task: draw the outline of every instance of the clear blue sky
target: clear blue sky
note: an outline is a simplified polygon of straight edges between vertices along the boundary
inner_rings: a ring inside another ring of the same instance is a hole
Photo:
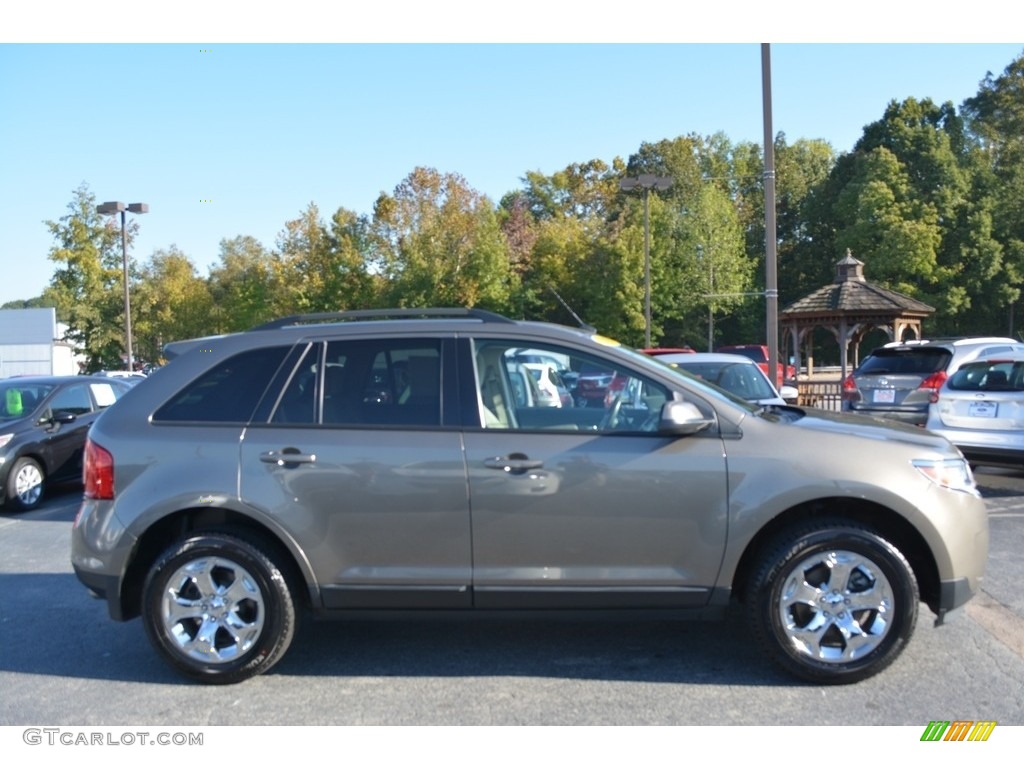
[[[339,207],[369,214],[378,194],[391,191],[418,165],[455,173],[496,202],[530,170],[552,173],[578,161],[625,159],[645,141],[722,131],[733,141],[763,140],[760,46],[756,42],[652,44],[345,43],[313,44],[78,42],[120,38],[95,32],[96,20],[85,35],[27,35],[28,43],[0,38],[0,303],[38,296],[54,272],[47,255],[54,242],[43,222],[65,215],[74,190],[85,181],[98,200],[149,203],[132,255],[138,261],[174,244],[187,254],[202,274],[217,261],[221,239],[250,234],[271,248],[285,223],[314,201],[326,219]],[[1024,43],[942,44],[861,44],[855,43],[772,43],[773,128],[790,139],[825,138],[838,151],[850,150],[865,125],[880,118],[889,100],[912,97],[959,103],[973,95],[988,71],[998,74],[1024,49]],[[271,30],[259,40],[275,40]]]

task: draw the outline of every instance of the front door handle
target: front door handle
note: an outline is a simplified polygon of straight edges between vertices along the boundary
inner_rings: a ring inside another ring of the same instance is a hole
[[[484,466],[488,468],[501,470],[511,474],[522,474],[530,470],[543,468],[543,461],[539,460],[530,460],[525,454],[517,453],[513,453],[506,457],[495,457],[484,460]]]
[[[316,458],[315,454],[301,454],[297,448],[286,448],[281,451],[269,451],[262,453],[259,457],[261,462],[275,464],[279,466],[295,465],[303,463],[316,463]]]

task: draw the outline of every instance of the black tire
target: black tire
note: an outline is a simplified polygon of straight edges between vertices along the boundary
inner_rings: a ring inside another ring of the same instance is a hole
[[[32,458],[22,457],[15,461],[11,467],[7,478],[6,497],[7,504],[14,510],[27,511],[35,508],[40,504],[45,491],[46,475],[40,464]]]
[[[816,684],[846,684],[860,681],[881,672],[899,656],[915,629],[920,598],[916,578],[905,557],[895,547],[871,529],[850,521],[827,519],[807,522],[788,531],[766,548],[751,575],[746,592],[747,613],[755,637],[771,658],[793,675]]]
[[[233,535],[206,531],[169,547],[150,569],[144,585],[142,612],[147,635],[157,651],[184,676],[206,683],[219,684],[236,683],[267,671],[284,655],[294,636],[296,620],[294,601],[286,579],[275,562],[253,543]]]

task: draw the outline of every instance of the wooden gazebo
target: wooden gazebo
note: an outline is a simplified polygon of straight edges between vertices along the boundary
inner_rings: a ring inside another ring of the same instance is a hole
[[[921,325],[924,318],[935,312],[934,308],[910,297],[868,282],[864,276],[864,265],[847,250],[846,256],[837,263],[836,279],[833,284],[821,288],[788,306],[780,312],[780,326],[783,338],[783,346],[792,350],[797,371],[801,369],[801,351],[815,328],[825,328],[835,336],[840,349],[841,378],[845,380],[850,363],[851,351],[854,368],[859,360],[859,343],[871,329],[883,329],[891,340],[904,340],[908,338],[922,338]]]

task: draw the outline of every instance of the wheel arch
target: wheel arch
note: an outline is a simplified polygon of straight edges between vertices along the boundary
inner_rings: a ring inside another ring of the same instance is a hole
[[[936,561],[923,536],[909,521],[885,506],[868,500],[846,497],[828,497],[802,503],[783,512],[774,518],[753,537],[743,552],[732,576],[731,588],[733,596],[742,602],[746,599],[745,591],[747,582],[761,555],[783,531],[793,526],[818,518],[845,519],[871,528],[898,549],[910,564],[918,583],[922,600],[934,613],[939,614],[940,581]]]
[[[197,533],[214,531],[242,538],[261,549],[273,559],[287,581],[298,607],[308,610],[313,606],[317,588],[312,578],[280,536],[267,526],[246,515],[231,509],[206,507],[185,509],[163,517],[148,527],[138,539],[121,583],[120,601],[122,618],[126,620],[140,616],[144,585],[148,571],[170,544]]]

